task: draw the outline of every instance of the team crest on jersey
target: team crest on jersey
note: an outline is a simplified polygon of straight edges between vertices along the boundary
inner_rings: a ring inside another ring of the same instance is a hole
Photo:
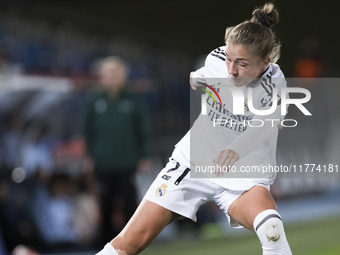
[[[244,109],[247,113],[249,111],[248,102],[248,98],[246,98],[244,102]]]
[[[167,186],[166,184],[162,184],[161,187],[157,188],[156,192],[156,196],[161,197],[165,195],[166,194],[166,190]]]

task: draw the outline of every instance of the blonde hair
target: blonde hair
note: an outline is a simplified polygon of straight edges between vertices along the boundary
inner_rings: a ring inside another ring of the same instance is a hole
[[[236,26],[226,28],[225,39],[225,43],[231,42],[234,44],[239,44],[243,45],[247,47],[251,54],[259,56],[263,60],[269,56],[271,62],[275,63],[279,59],[280,55],[280,49],[281,45],[271,28],[274,25],[279,22],[279,14],[272,3],[266,3],[263,7],[257,8],[253,11],[251,20],[245,21]]]

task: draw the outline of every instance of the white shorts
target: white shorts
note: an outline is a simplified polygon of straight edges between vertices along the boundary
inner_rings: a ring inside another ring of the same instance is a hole
[[[162,171],[158,175],[148,190],[144,198],[180,215],[191,219],[196,222],[196,215],[197,211],[201,205],[208,201],[214,201],[226,215],[231,226],[237,228],[242,226],[235,220],[229,216],[228,211],[229,206],[244,192],[250,189],[250,188],[243,190],[233,190],[225,188],[214,183],[209,178],[190,178],[190,169],[180,164],[171,157],[170,160]],[[271,186],[259,183],[254,185],[254,186],[258,185],[263,186],[269,190]]]

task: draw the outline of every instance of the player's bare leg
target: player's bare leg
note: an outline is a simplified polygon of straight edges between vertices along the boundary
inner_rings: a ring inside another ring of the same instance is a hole
[[[228,210],[228,214],[233,218],[238,221],[241,225],[250,230],[254,231],[253,223],[256,216],[263,211],[270,209],[278,210],[275,202],[269,191],[263,186],[256,186],[247,191],[244,193],[231,204]]]
[[[108,247],[104,248],[100,253],[103,255],[110,254],[115,254],[115,252],[120,255],[133,255],[139,253],[149,246],[162,230],[170,223],[176,219],[180,217],[180,216],[154,203],[147,200],[143,200],[137,209],[135,213],[120,234],[116,237],[110,242],[113,247],[115,251],[110,247],[111,251],[105,251]]]
[[[256,186],[244,193],[229,206],[228,213],[229,215],[240,223],[244,227],[253,231],[258,235],[262,245],[264,255],[288,255],[292,254],[286,238],[281,218],[277,211],[277,206],[270,192],[264,186]]]

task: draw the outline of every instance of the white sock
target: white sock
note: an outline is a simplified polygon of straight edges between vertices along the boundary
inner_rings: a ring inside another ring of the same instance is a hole
[[[118,255],[117,251],[114,248],[110,243],[107,243],[101,251],[96,254],[97,255]]]
[[[284,230],[283,224],[281,218],[279,214],[276,210],[270,209],[271,210],[266,210],[257,215],[253,223],[254,229],[259,238],[261,242],[263,251],[263,255],[291,255],[292,253],[288,244]]]

